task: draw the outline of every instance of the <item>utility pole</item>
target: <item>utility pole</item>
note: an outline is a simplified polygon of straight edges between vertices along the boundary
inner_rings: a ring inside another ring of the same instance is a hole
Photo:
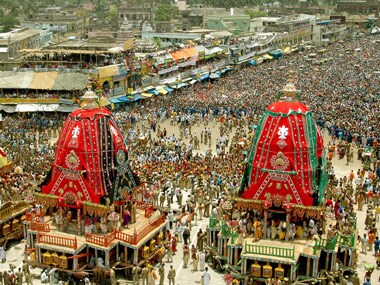
[[[8,38],[8,61],[10,58],[10,49],[11,39],[11,35],[9,35]]]

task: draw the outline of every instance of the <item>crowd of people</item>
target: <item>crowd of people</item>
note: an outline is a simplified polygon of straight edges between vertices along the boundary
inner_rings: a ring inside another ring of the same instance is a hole
[[[329,59],[328,63],[315,64],[305,52],[286,56],[260,65],[247,67],[228,73],[216,81],[208,81],[175,91],[167,96],[157,96],[146,102],[130,106],[126,110],[114,112],[114,116],[124,134],[129,147],[129,159],[132,169],[138,172],[140,177],[151,185],[152,198],[159,207],[175,210],[179,214],[184,211],[197,214],[197,217],[219,216],[219,208],[225,197],[238,195],[238,191],[255,128],[259,123],[262,111],[279,97],[291,71],[296,71],[292,79],[300,91],[299,99],[311,108],[319,126],[330,134],[332,144],[351,144],[356,147],[369,148],[372,163],[362,176],[347,174],[346,180],[338,181],[332,172],[330,176],[332,186],[325,197],[326,212],[338,222],[327,228],[325,234],[330,237],[337,231],[352,234],[352,224],[355,219],[354,203],[361,211],[363,202],[368,204],[368,232],[359,236],[362,245],[371,237],[369,244],[374,244],[375,255],[380,251],[376,241],[377,236],[375,215],[378,204],[378,183],[380,176],[378,160],[379,154],[378,144],[380,124],[376,113],[380,105],[380,80],[378,63],[380,59],[379,36],[364,37],[338,42],[326,48],[315,56],[314,60]],[[49,114],[35,113],[22,115],[5,115],[0,133],[1,146],[14,167],[10,174],[1,175],[1,198],[3,202],[11,200],[14,194],[25,196],[29,189],[43,181],[52,164],[55,149],[54,142],[67,114]],[[178,237],[183,230],[174,214],[169,215],[173,227],[167,229]],[[183,253],[187,253],[187,259],[191,256],[194,271],[199,269],[197,261],[201,254],[184,247]],[[310,237],[324,233],[324,226],[321,222]],[[186,201],[182,199],[184,189],[190,189],[189,197]],[[345,157],[346,153],[340,153],[341,148],[337,147],[332,154]],[[247,219],[235,213],[235,220]],[[184,228],[191,227],[191,221],[185,221]],[[171,128],[179,128],[179,135],[174,134]],[[173,240],[169,240],[167,248],[172,249]],[[256,217],[252,215],[250,224],[254,225]],[[163,126],[168,120],[171,127],[167,129]],[[253,234],[254,230],[250,228],[245,234]],[[242,228],[249,223],[242,221]],[[364,245],[363,252],[368,250]]]

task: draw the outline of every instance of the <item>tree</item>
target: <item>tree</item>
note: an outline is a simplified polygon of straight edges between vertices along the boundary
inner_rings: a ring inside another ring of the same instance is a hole
[[[178,7],[170,5],[171,4],[160,4],[157,8],[157,10],[155,16],[155,21],[169,21],[178,15],[179,13]]]
[[[95,11],[98,17],[102,19],[102,18],[106,17],[106,10],[105,12],[106,8],[106,1],[104,0],[96,0],[95,3]]]
[[[3,28],[2,27],[2,32],[7,32],[11,30],[14,26],[19,24],[19,20],[16,18],[10,15],[6,15],[0,18],[0,24]]]
[[[116,25],[117,27],[118,23],[118,11],[116,6],[111,6],[109,11],[108,12],[107,18],[110,22],[112,25]]]
[[[31,14],[37,14],[38,10],[38,5],[35,0],[24,0],[23,3],[24,4],[20,7],[20,11],[21,11],[26,14],[30,15]]]

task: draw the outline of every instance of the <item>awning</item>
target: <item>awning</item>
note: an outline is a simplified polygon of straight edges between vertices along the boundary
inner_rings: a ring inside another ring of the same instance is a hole
[[[59,106],[59,104],[18,104],[15,110],[15,112],[34,112],[38,111],[47,112],[53,112],[58,110]]]
[[[209,74],[207,72],[206,74],[202,74],[200,78],[200,80],[203,80],[209,78]]]
[[[123,103],[124,102],[118,99],[120,98],[110,98],[109,100],[110,102],[115,104],[119,103]]]
[[[147,98],[145,97],[138,93],[139,94],[135,94],[134,98],[135,100],[139,100],[142,99],[143,100]]]
[[[220,77],[221,76],[216,73],[211,73],[211,75],[209,76],[211,79],[215,79],[220,78]]]
[[[255,62],[257,65],[262,63],[264,60],[264,58],[262,57],[257,57],[259,58],[255,59]]]
[[[167,92],[172,92],[173,90],[173,89],[169,87],[165,87],[165,90],[169,91]]]
[[[154,95],[159,95],[160,94],[159,91],[158,91],[155,89],[151,89],[146,92],[153,94]]]
[[[180,83],[173,85],[169,86],[174,89],[177,89],[190,85],[187,83],[180,82]]]
[[[226,67],[222,69],[221,72],[222,73],[224,73],[232,70],[232,68],[230,67]]]
[[[155,89],[155,87],[151,85],[149,86],[148,86],[144,88],[143,87],[143,91],[147,91],[153,89]]]
[[[284,49],[282,50],[284,54],[290,54],[292,51],[291,47],[284,47],[286,48],[282,48]]]
[[[156,89],[159,94],[163,94],[164,95],[168,93],[168,91],[164,89],[166,88],[162,86],[157,86]]]
[[[278,57],[282,56],[282,51],[281,49],[277,49],[279,50],[275,50],[268,53],[275,58],[280,58]]]
[[[123,96],[110,98],[109,101],[112,103],[124,103],[129,101],[127,97],[124,94]]]
[[[124,96],[120,97],[118,97],[118,100],[121,102],[128,102],[128,98]]]
[[[151,93],[144,92],[140,94],[143,96],[149,98],[153,96],[153,94]]]
[[[172,56],[174,60],[178,60],[188,58],[196,57],[198,56],[198,52],[196,48],[192,47],[191,48],[187,48],[176,51],[171,53],[171,57]]]
[[[0,110],[5,112],[8,113],[14,113],[16,109],[17,105],[0,105]]]
[[[198,80],[192,79],[189,83],[192,85],[196,83],[197,81],[198,83]]]
[[[25,89],[48,90],[80,90],[84,88],[88,82],[88,74],[73,72],[33,72],[35,71],[17,72],[4,71],[0,73],[0,89]]]
[[[265,59],[269,59],[269,60],[274,58],[268,54],[264,54],[264,55],[261,56],[265,58]]]

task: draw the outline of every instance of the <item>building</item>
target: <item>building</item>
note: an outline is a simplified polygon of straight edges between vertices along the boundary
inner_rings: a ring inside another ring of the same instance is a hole
[[[185,31],[190,30],[195,28],[199,28],[203,26],[203,20],[204,22],[203,15],[200,13],[191,12],[190,10],[187,10],[182,12],[182,30]]]
[[[0,34],[0,60],[7,60],[18,57],[21,53],[22,50],[29,49],[37,49],[46,46],[52,39],[52,33],[48,31],[39,30],[26,28],[22,28],[9,32]]]
[[[320,21],[315,24],[317,25],[313,25],[312,30],[312,42],[317,46],[333,43],[344,38],[346,35],[348,31],[347,27],[344,23],[343,25],[340,20],[326,20],[324,21]]]
[[[378,17],[380,12],[380,1],[376,0],[368,0],[358,1],[342,0],[344,1],[339,1],[337,4],[337,12],[346,12],[352,14],[364,14],[368,15],[371,14],[375,14],[376,17]]]
[[[228,31],[232,33],[237,34],[247,32],[250,30],[250,22],[251,20],[249,16],[245,15],[236,16],[232,15],[228,16],[210,15],[209,15],[206,21],[206,25],[208,29],[210,29],[220,31]]]
[[[140,35],[144,31],[155,31],[154,13],[155,5],[155,0],[145,0],[147,1],[142,1],[135,5],[130,4],[123,6],[119,8],[119,19],[123,21],[128,21],[132,32],[136,35]]]
[[[251,20],[250,29],[251,32],[264,32],[268,26],[270,26],[274,25],[279,21],[281,20],[281,17],[258,17],[260,18],[255,18]]]
[[[275,21],[276,18],[270,18],[273,19],[269,22],[265,22],[266,26],[265,32],[287,33],[293,39],[291,42],[311,41],[311,34],[312,26],[315,22],[315,16],[305,15],[296,15],[298,16],[287,17],[283,17]]]
[[[23,14],[20,20],[21,27],[26,27],[32,29],[42,29],[50,31],[59,35],[60,36],[72,36],[79,37],[84,35],[85,29],[85,24],[87,20],[87,17],[85,13],[82,13],[81,9],[63,9],[60,7],[56,7],[41,7],[37,9],[37,13]]]

